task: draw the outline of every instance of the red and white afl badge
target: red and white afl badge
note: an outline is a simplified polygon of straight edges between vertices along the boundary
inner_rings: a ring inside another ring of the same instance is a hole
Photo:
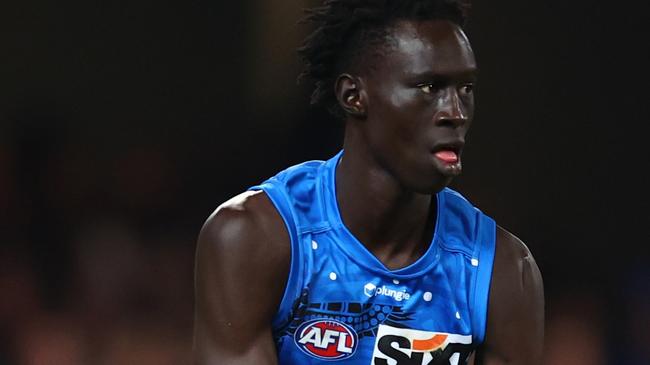
[[[318,319],[303,323],[296,331],[294,337],[294,342],[303,352],[312,357],[324,360],[342,360],[350,357],[355,353],[358,343],[358,337],[355,331],[349,326],[339,321],[330,319]]]

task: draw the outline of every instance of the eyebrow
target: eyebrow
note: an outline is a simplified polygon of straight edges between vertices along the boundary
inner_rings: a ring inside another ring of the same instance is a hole
[[[422,80],[433,81],[442,83],[446,83],[455,80],[469,80],[475,82],[478,76],[478,67],[470,70],[451,73],[447,73],[443,74],[437,73],[430,71],[419,73],[414,73],[409,75],[408,77],[413,79]]]

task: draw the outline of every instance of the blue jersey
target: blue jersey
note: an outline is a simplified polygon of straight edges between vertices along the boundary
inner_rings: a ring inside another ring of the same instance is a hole
[[[434,238],[425,254],[409,266],[395,270],[388,269],[348,230],[342,221],[336,199],[335,184],[335,170],[342,153],[327,161],[310,161],[291,167],[252,189],[265,191],[283,218],[291,240],[291,268],[283,297],[272,324],[280,365],[335,364],[384,365],[465,364],[471,353],[484,340],[488,297],[494,256],[496,228],[495,223],[456,192],[447,188],[437,194],[437,210]]]

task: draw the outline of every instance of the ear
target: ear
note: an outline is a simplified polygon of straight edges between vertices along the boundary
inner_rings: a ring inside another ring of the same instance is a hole
[[[340,74],[335,83],[335,93],[339,104],[346,114],[359,118],[365,118],[367,113],[367,98],[361,79],[360,79],[349,74]]]

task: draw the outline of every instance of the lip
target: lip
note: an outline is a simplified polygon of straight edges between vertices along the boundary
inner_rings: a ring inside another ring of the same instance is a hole
[[[461,153],[464,146],[464,141],[460,140],[454,140],[456,141],[452,141],[442,142],[438,143],[432,148],[431,153],[435,153],[441,151],[452,151],[456,153],[456,154],[460,156],[460,152]]]

